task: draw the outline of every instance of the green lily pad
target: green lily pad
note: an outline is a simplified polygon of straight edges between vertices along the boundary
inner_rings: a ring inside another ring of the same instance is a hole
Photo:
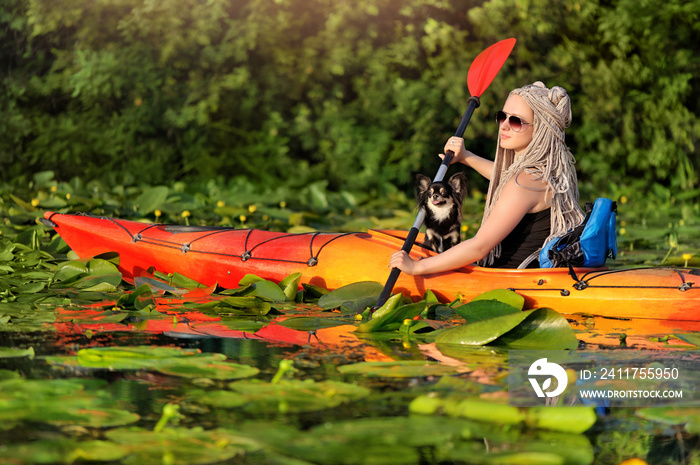
[[[187,289],[189,290],[194,289],[205,288],[205,285],[195,280],[176,272],[171,274],[166,274],[161,272],[155,271],[154,276],[170,286],[176,287],[174,288],[179,289]]]
[[[461,316],[469,323],[485,320],[496,317],[520,312],[521,310],[509,304],[494,300],[473,300],[473,301],[464,305],[454,308],[454,311]]]
[[[338,308],[347,303],[352,303],[353,307],[359,309],[363,309],[376,303],[383,287],[379,282],[366,281],[351,284],[338,288],[321,297],[318,302],[318,305],[325,310]]]
[[[688,333],[677,333],[673,336],[683,341],[696,346],[700,348],[700,335]]]
[[[176,364],[183,360],[193,359],[200,363],[217,362],[227,358],[221,354],[202,354],[198,349],[188,349],[161,347],[139,346],[128,346],[126,347],[107,347],[83,349],[79,350],[76,356],[50,356],[45,358],[48,363],[70,366],[78,366],[88,368],[116,370],[153,369]]]
[[[222,317],[221,324],[232,330],[239,331],[254,333],[261,329],[267,325],[267,323],[259,321],[248,319],[242,319],[238,318],[234,319],[227,319],[227,317]]]
[[[495,289],[477,296],[472,299],[472,302],[493,300],[507,304],[519,310],[523,310],[525,301],[523,296],[513,291],[505,289]]]
[[[199,428],[190,429],[184,428],[170,428],[157,432],[136,428],[107,431],[106,435],[109,440],[120,445],[129,453],[122,461],[125,465],[141,465],[145,463],[166,463],[170,465],[192,465],[216,463],[226,461],[243,454],[248,450],[253,450],[257,448],[249,443],[245,444],[240,441],[232,434],[223,430],[210,430],[206,431]]]
[[[82,261],[76,260],[64,263],[58,267],[54,277],[54,282],[58,283],[57,287],[64,288],[70,287],[87,291],[108,292],[115,289],[121,282],[122,276],[116,265],[107,260],[95,258],[92,258],[85,265]]]
[[[169,190],[166,186],[155,186],[144,190],[138,198],[134,202],[140,213],[146,215],[161,207],[167,198]]]
[[[250,283],[250,286],[246,292],[246,295],[253,296],[272,302],[283,302],[288,299],[278,284],[271,281],[261,279],[257,281]]]
[[[437,336],[435,341],[438,345],[443,344],[466,345],[473,345],[478,346],[487,344],[497,339],[524,321],[532,311],[521,311],[515,313],[507,314],[458,326],[444,330]]]
[[[1,381],[13,379],[11,380],[19,379],[22,377],[21,376],[18,372],[10,370],[0,369],[0,383]]]
[[[511,406],[505,403],[492,402],[477,398],[469,398],[465,399],[454,397],[446,398],[424,395],[418,397],[411,402],[409,410],[414,413],[426,415],[444,414],[453,417],[466,418],[482,422],[493,423],[501,425],[526,425],[532,428],[549,430],[567,433],[582,433],[591,428],[596,421],[595,411],[592,407],[582,406],[538,407],[523,408]]]
[[[305,301],[310,302],[314,301],[318,301],[321,297],[331,292],[322,287],[313,285],[307,283],[303,283],[302,286],[304,290],[305,294]]]
[[[286,297],[286,300],[291,301],[295,300],[296,294],[301,280],[302,274],[300,273],[293,273],[283,279],[279,284],[279,286],[282,290]]]
[[[122,307],[128,309],[142,310],[146,308],[152,308],[156,306],[152,289],[149,284],[145,283],[138,287],[132,292],[120,296],[116,304],[118,307]]]
[[[523,434],[516,428],[506,429],[499,425],[481,423],[459,418],[415,416],[407,417],[390,417],[366,418],[343,421],[329,421],[301,432],[288,426],[263,422],[246,422],[237,429],[240,436],[264,444],[285,457],[317,463],[338,463],[362,465],[372,463],[399,465],[420,463],[429,456],[429,463],[460,463],[464,462],[489,464],[562,463],[574,465],[588,465],[593,462],[593,448],[585,436],[542,431]],[[538,463],[531,460],[545,460]]]
[[[656,407],[637,409],[636,415],[644,419],[668,425],[684,425],[685,429],[688,433],[695,434],[700,433],[700,407],[674,407]]]
[[[335,381],[326,381],[316,382],[312,380],[299,381],[295,380],[287,380],[277,383],[267,383],[256,381],[240,381],[229,384],[230,391],[206,391],[198,392],[193,395],[194,401],[216,408],[234,408],[243,407],[245,411],[257,413],[279,413],[308,412],[326,409],[364,398],[370,394],[370,390],[362,386]]]
[[[225,311],[226,306],[242,310],[242,313],[253,315],[267,315],[272,310],[272,306],[267,302],[260,298],[255,296],[234,296],[230,297],[224,297],[216,308],[220,311]]]
[[[420,360],[404,360],[406,361],[384,362],[361,362],[353,364],[343,365],[337,368],[340,373],[347,374],[360,374],[375,377],[404,378],[418,377],[439,376],[457,373],[457,368],[435,362]]]
[[[12,288],[12,292],[20,294],[34,294],[39,292],[46,288],[46,284],[42,282],[29,282],[31,283],[26,283],[16,287]]]
[[[75,425],[89,427],[111,427],[134,423],[140,419],[139,415],[128,411],[115,408],[112,400],[104,391],[106,383],[99,380],[67,379],[63,380],[28,380],[21,378],[11,378],[0,381],[0,421],[28,421],[58,425]]]
[[[82,441],[71,439],[41,439],[43,440],[27,443],[10,445],[3,448],[3,458],[9,460],[9,463],[62,463],[87,462],[113,462],[122,459],[128,453],[123,446],[112,442],[96,440]]]
[[[420,314],[426,307],[425,301],[412,304],[398,307],[385,313],[379,317],[373,318],[366,322],[361,323],[357,328],[357,333],[367,333],[381,331],[391,331],[399,329],[406,319],[412,319]]]
[[[279,322],[278,324],[287,328],[302,331],[314,331],[320,329],[338,326],[347,325],[349,322],[338,319],[311,317],[291,317]]]
[[[28,349],[23,349],[7,347],[0,347],[0,358],[21,358],[25,357],[34,358],[35,354],[33,347],[29,347]]]
[[[218,390],[199,391],[195,390],[190,392],[193,402],[209,406],[218,409],[228,409],[237,408],[245,405],[250,402],[250,397],[245,395],[230,391]]]
[[[239,379],[254,376],[259,373],[259,369],[251,366],[233,363],[208,361],[205,364],[198,360],[184,360],[163,366],[159,366],[154,369],[158,372],[167,375],[188,378],[204,378],[224,380]]]
[[[578,346],[578,341],[573,330],[566,319],[560,314],[549,308],[541,308],[533,311],[519,325],[496,340],[493,344],[517,350],[561,350],[568,349],[575,350]]]
[[[256,275],[252,274],[246,274],[239,282],[239,287],[244,287],[259,281],[264,281],[264,279]]]

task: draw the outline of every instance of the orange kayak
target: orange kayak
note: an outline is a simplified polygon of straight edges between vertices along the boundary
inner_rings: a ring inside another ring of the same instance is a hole
[[[355,282],[368,281],[385,282],[389,274],[388,262],[390,255],[403,245],[407,231],[373,230],[362,233],[313,233],[293,234],[250,229],[152,224],[103,217],[45,212],[44,223],[53,227],[79,257],[86,258],[109,252],[120,254],[120,268],[126,277],[138,276],[151,267],[165,273],[177,272],[207,285],[217,284],[225,288],[236,288],[243,275],[252,274],[277,282],[294,272],[302,273],[302,282],[333,289]],[[422,276],[401,274],[393,290],[418,300],[430,289],[443,301],[451,301],[457,297],[467,300],[492,289],[511,289],[524,296],[529,308],[548,307],[565,314],[586,314],[617,318],[647,318],[661,320],[700,321],[700,287],[694,284],[700,276],[700,269],[662,267],[610,269],[575,268],[576,280],[567,268],[517,270],[467,266],[454,271]],[[424,236],[420,234],[411,254],[415,259],[434,254],[420,245]]]

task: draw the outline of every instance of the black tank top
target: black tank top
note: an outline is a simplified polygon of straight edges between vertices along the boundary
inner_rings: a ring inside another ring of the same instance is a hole
[[[551,230],[551,208],[539,212],[526,214],[516,227],[512,231],[501,243],[501,252],[500,257],[496,259],[492,267],[499,268],[516,268],[528,257],[534,252],[541,247],[549,235]],[[539,268],[539,262],[536,258],[527,268]]]

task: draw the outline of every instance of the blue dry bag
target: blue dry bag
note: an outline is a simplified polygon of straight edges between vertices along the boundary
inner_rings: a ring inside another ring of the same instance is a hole
[[[607,258],[615,258],[617,253],[616,224],[616,213],[617,209],[616,202],[606,198],[597,198],[593,204],[586,203],[586,216],[581,225],[561,237],[550,240],[540,251],[539,260],[540,268],[564,267],[568,266],[599,267],[604,265]]]

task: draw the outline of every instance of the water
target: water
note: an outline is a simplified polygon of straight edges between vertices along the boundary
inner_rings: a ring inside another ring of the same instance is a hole
[[[0,458],[2,463],[149,463],[167,464],[216,463],[347,464],[514,463],[618,464],[637,457],[649,464],[699,464],[700,408],[656,410],[620,407],[598,413],[593,426],[584,432],[567,431],[562,425],[577,423],[573,416],[547,430],[497,414],[506,397],[507,355],[502,349],[484,348],[450,350],[396,333],[366,340],[353,333],[353,317],[320,310],[313,305],[286,305],[281,315],[227,316],[219,321],[169,306],[167,317],[146,307],[111,311],[114,300],[101,307],[97,296],[81,293],[68,302],[62,294],[45,297],[27,292],[0,303],[0,383]],[[643,320],[622,320],[578,315],[567,317],[583,352],[629,349],[663,351],[682,357],[697,354],[699,324]],[[664,259],[673,264],[697,266],[698,232],[688,218],[687,223],[670,229],[627,226],[620,238],[620,251],[625,264],[659,264]],[[299,332],[272,323],[287,315],[335,319],[340,325]],[[78,361],[79,350],[107,348],[151,348],[124,358],[97,361],[99,350]],[[419,414],[415,403],[419,398],[442,399],[455,410]],[[458,400],[480,399],[468,412],[458,412]],[[292,360],[294,368],[273,382],[285,360]],[[240,378],[224,369],[235,365],[248,375]],[[189,364],[174,364],[173,358],[202,357]],[[358,373],[343,373],[338,367],[359,366]],[[160,357],[154,349],[165,348],[177,351]],[[127,361],[145,364],[139,367],[118,367]],[[53,356],[70,357],[57,362]],[[380,365],[357,365],[377,361]],[[196,371],[211,366],[211,372]],[[439,360],[439,366],[426,364]]]
[[[361,340],[343,325],[314,332],[286,330],[269,333],[266,340],[243,337],[231,329],[231,337],[210,337],[202,333],[225,331],[214,324],[174,324],[170,317],[162,332],[154,331],[140,321],[133,320],[126,331],[98,323],[69,325],[60,318],[42,331],[3,333],[2,347],[33,348],[36,356],[0,358],[3,379],[13,372],[28,380],[43,380],[44,388],[34,386],[27,392],[36,399],[13,398],[6,390],[0,395],[0,416],[6,420],[0,446],[0,456],[23,463],[59,463],[73,460],[98,463],[408,463],[506,463],[587,463],[616,464],[633,457],[645,458],[648,463],[691,463],[698,458],[697,436],[675,426],[638,418],[630,407],[598,415],[594,427],[582,434],[514,425],[486,415],[480,419],[443,415],[416,415],[409,412],[411,401],[430,392],[444,398],[502,399],[505,385],[506,357],[502,351],[478,348],[443,353],[433,344],[420,344],[397,335],[375,340]],[[227,362],[255,367],[260,371],[249,381],[173,376],[150,369],[119,369],[87,368],[46,362],[45,356],[73,355],[82,348],[153,346],[197,350],[205,354],[223,354]],[[583,317],[570,320],[589,350],[616,347],[687,351],[694,346],[677,339],[659,341],[663,336],[631,332],[635,322]],[[365,361],[409,361],[438,359],[459,369],[449,375],[409,376],[378,376],[370,369],[361,374],[342,374],[337,367]],[[75,410],[56,408],[63,403],[69,404],[76,398],[92,400],[82,407],[92,419],[106,416],[110,409],[139,416],[131,421],[116,420],[111,423],[74,418]],[[279,391],[255,397],[255,391],[268,390],[282,360],[292,360],[295,371],[285,375]],[[250,399],[234,407],[215,396],[231,393],[236,382],[252,390]],[[101,385],[57,393],[46,387],[60,380],[98,381]],[[168,404],[180,409],[160,433],[153,432]],[[363,387],[367,392],[344,393],[344,386]],[[326,317],[343,319],[343,315],[325,313]],[[340,383],[333,387],[319,387],[323,383]],[[306,386],[283,384],[302,381]],[[618,334],[629,333],[623,343]],[[310,313],[308,305],[297,310]],[[327,402],[337,396],[340,402]]]

